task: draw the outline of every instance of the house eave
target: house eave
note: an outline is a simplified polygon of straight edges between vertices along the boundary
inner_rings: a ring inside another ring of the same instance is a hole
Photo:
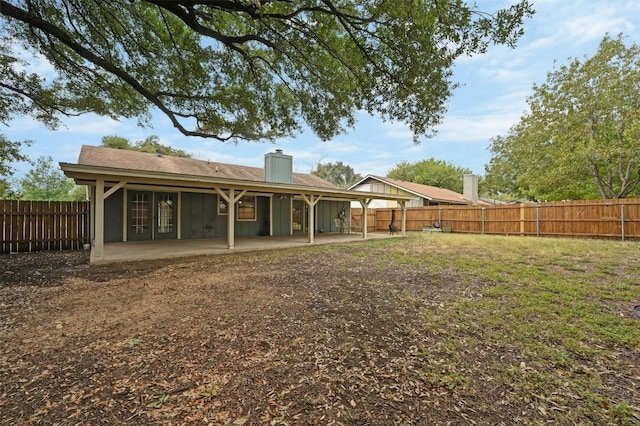
[[[348,200],[371,199],[381,199],[401,201],[408,201],[414,199],[414,197],[362,191],[357,191],[334,188],[315,187],[302,185],[243,180],[171,173],[165,172],[152,172],[129,169],[115,168],[67,163],[60,163],[60,167],[66,176],[73,179],[80,184],[93,185],[98,179],[107,182],[126,182],[130,184],[142,184],[204,189],[213,187],[228,188],[241,188],[251,191],[269,193],[298,194],[308,194],[328,196]]]

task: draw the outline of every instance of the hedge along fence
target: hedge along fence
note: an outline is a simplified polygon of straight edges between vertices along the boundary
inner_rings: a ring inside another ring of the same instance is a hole
[[[88,214],[89,210],[89,202],[24,201],[12,200],[0,200],[0,212],[1,226],[0,231],[2,238],[0,253],[41,251],[48,250],[78,249],[88,242],[89,226]]]
[[[535,204],[526,203],[490,206],[468,206],[448,205],[408,208],[406,222],[408,231],[419,231],[437,221],[443,226],[450,226],[453,232],[485,234],[540,236],[557,236],[620,239],[640,239],[640,198],[639,199],[597,200],[545,203]],[[367,219],[368,229],[374,231],[387,231],[391,220],[391,211],[395,210],[396,220],[400,223],[403,211],[399,208],[369,209]],[[359,221],[362,217],[362,209],[352,209],[352,218]]]

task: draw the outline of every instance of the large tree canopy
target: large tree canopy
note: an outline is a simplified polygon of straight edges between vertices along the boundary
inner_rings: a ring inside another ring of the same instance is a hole
[[[160,152],[167,155],[188,158],[192,158],[192,155],[183,150],[174,148],[160,143],[158,136],[154,135],[148,137],[144,140],[133,143],[130,143],[128,139],[113,135],[115,136],[104,136],[102,139],[101,146],[118,149],[130,150],[142,152],[153,153]]]
[[[53,161],[50,156],[45,157],[41,156],[36,161],[34,166],[19,182],[21,198],[25,200],[61,201],[84,199],[84,191],[79,187],[75,185],[73,180],[66,177]]]
[[[531,110],[510,130],[509,135],[493,138],[491,146],[493,157],[487,169],[486,183],[498,192],[510,192],[518,196],[555,200],[561,199],[622,198],[637,194],[640,181],[640,47],[634,44],[626,48],[621,35],[614,39],[606,35],[596,54],[581,61],[577,59],[549,74],[545,83],[534,87],[534,94],[527,100]]]
[[[10,165],[14,162],[23,161],[28,161],[28,157],[20,152],[22,146],[26,145],[26,146],[30,145],[33,141],[11,141],[2,134],[0,134],[0,199],[5,198],[14,198],[16,195],[12,188],[12,182],[10,182],[8,178],[14,173],[14,169]]]
[[[470,169],[456,166],[452,163],[431,158],[411,163],[404,161],[397,164],[387,173],[387,177],[400,180],[438,187],[447,189],[461,193],[463,192],[463,175],[472,173]]]
[[[18,142],[9,140],[2,134],[0,134],[0,180],[7,176],[13,175],[13,168],[11,167],[11,163],[19,161],[28,161],[27,155],[21,154],[20,150],[23,145],[31,145],[33,141],[24,141]]]
[[[452,69],[456,57],[484,52],[491,43],[514,45],[522,33],[521,22],[533,13],[529,0],[489,13],[475,9],[463,0],[113,0],[0,0],[0,122],[15,114],[30,113],[53,127],[57,117],[90,111],[114,117],[136,117],[145,125],[157,107],[182,134],[227,140],[270,140],[295,134],[304,122],[320,137],[327,140],[354,123],[354,114],[359,110],[408,123],[416,137],[427,135],[440,122],[455,84],[451,81]],[[22,48],[44,57],[55,67],[56,77],[31,71]]]
[[[340,161],[336,162],[322,163],[318,162],[315,167],[310,173],[326,180],[342,188],[347,188],[363,178],[363,177],[350,166]]]

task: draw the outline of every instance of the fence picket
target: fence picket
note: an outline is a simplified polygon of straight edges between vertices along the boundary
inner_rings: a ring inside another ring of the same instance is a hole
[[[616,239],[640,239],[640,199],[622,199],[618,200],[593,200],[547,203],[525,203],[490,206],[445,205],[407,208],[407,231],[420,231],[425,226],[439,221],[442,226],[451,226],[453,232],[487,234],[580,237]],[[402,211],[398,208],[368,209],[369,216],[367,220],[369,231],[385,231],[390,223],[391,210],[395,210],[397,220]],[[352,220],[362,221],[362,209],[355,207],[352,211]]]
[[[532,204],[521,204],[490,206],[465,206],[447,205],[407,208],[406,226],[408,231],[419,231],[437,221],[443,226],[451,226],[453,232],[487,234],[581,237],[619,239],[640,239],[640,199],[623,199],[619,200],[596,200]],[[80,249],[89,239],[88,202],[57,202],[0,200],[1,238],[0,253],[72,249]],[[396,220],[401,220],[402,209],[398,208],[368,209],[367,224],[369,231],[387,231],[392,216],[391,211],[395,210]],[[362,209],[355,208],[351,210],[352,220],[362,221]]]
[[[0,243],[0,253],[41,251],[48,250],[79,249],[89,240],[87,218],[89,206],[89,202],[61,202],[0,200],[0,235],[3,239]]]

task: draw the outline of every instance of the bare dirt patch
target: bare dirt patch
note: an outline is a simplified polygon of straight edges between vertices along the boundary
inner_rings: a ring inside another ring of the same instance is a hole
[[[236,425],[323,424],[502,424],[546,422],[549,418],[530,401],[513,398],[510,384],[490,379],[496,360],[506,356],[520,362],[507,348],[489,345],[460,355],[472,369],[454,370],[443,348],[449,337],[427,327],[422,313],[461,298],[474,299],[474,288],[489,284],[478,282],[462,284],[455,275],[435,274],[424,266],[401,264],[386,256],[383,249],[356,244],[332,248],[291,250],[97,266],[88,266],[84,251],[2,256],[0,271],[0,424],[232,424]]]

